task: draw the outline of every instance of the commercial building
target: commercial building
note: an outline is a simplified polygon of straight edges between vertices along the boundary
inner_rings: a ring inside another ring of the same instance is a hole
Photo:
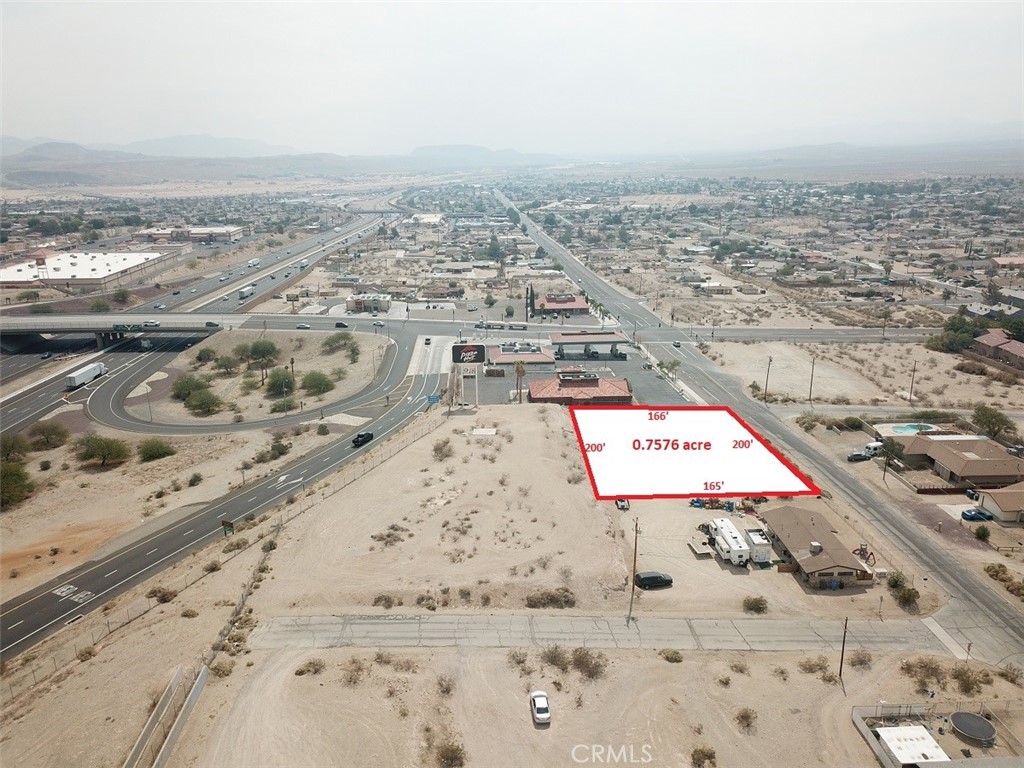
[[[784,558],[796,566],[806,582],[821,589],[831,589],[850,586],[870,586],[874,581],[873,570],[852,553],[852,548],[842,543],[832,531],[834,526],[820,510],[813,511],[792,506],[785,506],[774,509],[766,510],[760,514],[767,526],[769,535]]]
[[[49,286],[70,291],[84,290],[102,290],[131,285],[141,278],[155,275],[172,265],[182,256],[182,252],[165,253],[154,251],[135,252],[129,251],[108,253],[104,252],[69,252],[37,251],[32,257],[4,263],[0,270],[0,286],[10,288],[28,288],[34,286]]]
[[[555,378],[529,381],[529,401],[552,403],[565,405],[584,404],[632,404],[633,400],[631,386],[628,379],[602,378],[596,373],[572,367],[558,371]]]
[[[158,227],[141,230],[133,234],[133,240],[152,242],[164,241],[171,242],[181,241],[204,242],[234,242],[249,234],[248,227],[229,225],[221,226],[183,227]]]

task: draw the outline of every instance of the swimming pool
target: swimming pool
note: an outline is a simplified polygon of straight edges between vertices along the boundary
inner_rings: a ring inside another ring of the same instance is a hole
[[[938,429],[936,426],[924,423],[909,423],[905,424],[898,424],[888,425],[892,433],[897,434],[911,434],[930,431]]]

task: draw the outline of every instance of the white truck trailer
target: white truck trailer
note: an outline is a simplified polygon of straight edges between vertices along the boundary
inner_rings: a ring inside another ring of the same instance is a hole
[[[250,286],[246,286],[238,291],[238,299],[240,302],[244,300],[253,295],[256,287]]]
[[[261,263],[260,259],[256,258],[250,259],[247,263],[247,267],[251,268],[256,267],[260,267]]]
[[[750,549],[750,558],[751,562],[759,564],[766,564],[771,562],[772,558],[772,546],[770,541],[765,532],[762,528],[744,528],[743,535]]]
[[[100,376],[106,374],[108,370],[104,363],[92,363],[67,375],[65,381],[66,389],[72,390],[91,382]]]
[[[724,560],[738,566],[746,566],[750,558],[750,548],[734,524],[728,518],[714,518],[709,523],[710,536],[714,541],[714,548]]]

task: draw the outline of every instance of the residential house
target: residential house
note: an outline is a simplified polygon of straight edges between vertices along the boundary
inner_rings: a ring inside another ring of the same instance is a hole
[[[805,582],[822,589],[832,589],[850,586],[871,586],[875,580],[873,570],[856,556],[849,545],[845,544],[833,533],[834,525],[820,508],[812,510],[788,505],[760,513],[767,526],[769,535],[784,558],[796,565]]]

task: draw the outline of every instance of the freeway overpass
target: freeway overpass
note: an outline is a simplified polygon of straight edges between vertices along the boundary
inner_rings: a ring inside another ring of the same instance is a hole
[[[127,315],[123,313],[93,313],[78,315],[4,317],[2,333],[4,337],[12,337],[41,334],[90,333],[96,334],[97,345],[101,349],[129,334],[136,333],[213,333],[229,324],[233,326],[241,325],[248,316],[239,314],[221,315],[198,315],[187,313],[177,313],[165,314],[154,310],[152,318],[144,318],[138,315]]]

